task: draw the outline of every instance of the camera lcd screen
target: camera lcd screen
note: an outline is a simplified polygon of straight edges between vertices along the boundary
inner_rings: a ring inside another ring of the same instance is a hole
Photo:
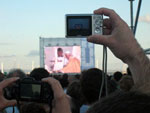
[[[29,84],[21,83],[20,90],[20,98],[27,99],[35,99],[35,100],[40,98],[41,89],[41,85],[39,84]]]
[[[68,16],[67,19],[67,36],[88,36],[92,34],[92,30],[91,25],[92,27],[91,22],[92,24],[91,20],[91,16]]]

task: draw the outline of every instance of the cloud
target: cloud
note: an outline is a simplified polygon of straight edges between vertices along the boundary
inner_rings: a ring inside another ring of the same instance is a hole
[[[26,56],[28,57],[39,56],[39,51],[35,50],[31,50]]]
[[[0,58],[12,58],[17,56],[15,55],[2,55],[4,56],[0,56]]]
[[[139,22],[150,23],[150,14],[147,14],[147,15],[139,17]]]
[[[1,46],[13,45],[13,43],[9,43],[1,42],[0,45]]]

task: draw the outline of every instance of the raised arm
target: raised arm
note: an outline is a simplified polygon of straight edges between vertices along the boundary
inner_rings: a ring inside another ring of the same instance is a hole
[[[124,62],[128,64],[131,71],[132,72],[135,85],[140,90],[142,90],[141,86],[142,87],[150,82],[150,62],[146,55],[145,55],[143,50],[138,43],[135,38],[132,32],[126,23],[112,10],[104,8],[100,8],[102,9],[95,10],[94,13],[97,14],[104,14],[104,15],[109,17],[108,19],[104,19],[104,27],[105,27],[104,31],[104,35],[95,35],[89,36],[87,40],[90,42],[98,44],[106,45],[113,53],[116,57],[120,59]],[[148,86],[147,87],[148,89]],[[150,93],[150,90],[149,91]]]

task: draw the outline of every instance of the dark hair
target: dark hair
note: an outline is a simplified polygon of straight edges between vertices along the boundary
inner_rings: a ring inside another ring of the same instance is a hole
[[[123,76],[121,72],[117,71],[118,72],[115,72],[113,76],[114,76],[114,79],[118,82],[121,78]]]
[[[99,93],[101,85],[102,77],[102,71],[96,68],[91,68],[93,69],[90,69],[86,71],[82,72],[81,77],[81,90],[88,104],[92,104],[93,102],[97,101],[99,97]]]
[[[25,73],[20,69],[14,69],[10,70],[10,71],[7,76],[7,78],[14,77],[19,77],[21,79],[25,78],[26,77],[27,77]]]
[[[63,49],[62,48],[58,48],[57,51],[63,51]]]
[[[32,76],[35,80],[40,81],[41,81],[42,77],[43,78],[49,77],[49,74],[47,70],[43,68],[35,68],[35,69],[31,71],[30,76],[31,78]]]
[[[83,104],[84,98],[81,91],[81,86],[80,81],[76,81],[72,82],[68,87],[67,90],[67,94],[73,98],[79,101],[80,102],[80,106]]]
[[[148,113],[150,110],[150,96],[147,95],[139,92],[119,92],[117,93],[116,93],[112,95],[102,99],[103,100],[99,101],[93,105],[90,109],[88,109],[87,113]]]
[[[80,80],[80,74],[76,74],[75,77],[76,78],[79,80]]]
[[[68,79],[68,75],[66,74],[65,73],[62,77],[62,79],[61,77],[59,81],[62,87],[63,88],[67,88],[69,83]]]
[[[103,74],[101,73],[103,73],[100,69],[94,68],[92,68],[86,71],[82,72],[81,79],[81,90],[87,102],[85,103],[92,104],[98,100],[99,99],[100,87],[101,89]],[[107,82],[108,86],[108,94],[112,93],[113,92],[117,89],[109,80],[107,80],[108,84]],[[103,87],[102,92],[102,93],[101,97],[105,96],[105,90]]]
[[[46,113],[46,111],[45,111],[43,106],[42,106],[37,103],[31,102],[32,103],[27,103],[21,107],[20,113]]]
[[[71,109],[72,113],[80,113],[80,108],[84,102],[83,103],[84,99],[84,98],[81,92],[80,86],[81,88],[80,81],[75,81],[73,82],[68,86],[66,94],[67,93],[71,98]]]

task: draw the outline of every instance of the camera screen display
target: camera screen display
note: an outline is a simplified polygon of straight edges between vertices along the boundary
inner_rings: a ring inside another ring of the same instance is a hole
[[[69,27],[68,25],[69,29],[70,29],[74,30],[72,29],[77,30],[87,29],[88,31],[89,27],[89,19],[85,18],[86,19],[69,19],[68,23],[69,21]]]
[[[21,83],[20,90],[20,96],[21,98],[30,99],[39,99],[40,98],[41,86],[40,84],[29,84]]]
[[[92,24],[91,20],[91,16],[81,16],[83,17],[79,16],[68,16],[67,19],[67,36],[87,36],[91,35],[92,31],[91,25],[92,27],[91,22]]]

